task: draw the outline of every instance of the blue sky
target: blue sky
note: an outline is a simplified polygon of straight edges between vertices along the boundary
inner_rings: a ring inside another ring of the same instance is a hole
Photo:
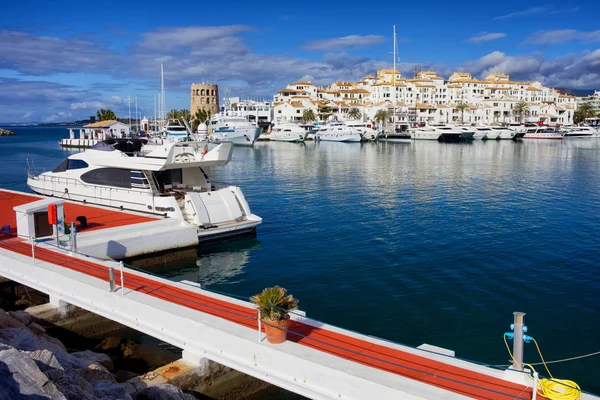
[[[120,117],[128,117],[128,96],[137,97],[140,113],[151,116],[160,85],[160,63],[164,63],[167,108],[189,108],[189,88],[191,83],[200,81],[203,64],[206,80],[218,83],[222,97],[227,87],[230,95],[271,99],[276,91],[301,78],[325,85],[335,80],[356,80],[392,64],[392,26],[396,24],[401,72],[410,77],[415,63],[437,71],[445,78],[455,70],[469,71],[478,77],[494,72],[508,73],[513,79],[541,81],[548,86],[578,89],[600,89],[600,1],[528,3],[520,1],[486,2],[388,2],[273,1],[251,2],[112,1],[94,2],[56,1],[4,2],[0,20],[0,122],[56,122],[87,118],[102,107],[111,108]]]

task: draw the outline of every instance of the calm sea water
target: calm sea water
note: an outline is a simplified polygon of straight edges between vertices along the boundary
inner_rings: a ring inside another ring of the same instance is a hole
[[[530,335],[537,340],[547,361],[600,351],[600,139],[576,139],[560,141],[505,142],[475,142],[471,144],[442,144],[435,142],[345,144],[341,143],[315,143],[297,144],[258,142],[254,148],[235,148],[231,164],[208,172],[213,181],[241,186],[254,213],[265,219],[254,237],[198,248],[197,256],[152,270],[176,279],[195,280],[214,289],[240,295],[251,295],[274,283],[285,287],[300,300],[300,306],[310,317],[412,346],[428,343],[455,350],[458,357],[494,364],[508,364],[509,357],[504,346],[503,333],[509,330],[513,311],[524,311]],[[64,128],[12,128],[20,136],[0,138],[0,187],[24,190],[29,153],[39,169],[55,167],[69,152],[59,148],[57,141],[68,133]],[[600,394],[597,372],[600,366],[600,356],[550,366],[553,376],[575,380],[585,389]],[[534,344],[525,345],[525,361],[539,362]]]

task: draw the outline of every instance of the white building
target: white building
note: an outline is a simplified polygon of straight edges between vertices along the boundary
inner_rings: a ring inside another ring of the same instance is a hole
[[[123,123],[115,120],[106,120],[88,124],[83,126],[86,135],[88,139],[104,140],[109,137],[124,137],[129,135],[130,131],[129,125]]]
[[[279,91],[274,97],[273,112],[273,122],[301,121],[305,109],[313,109],[315,115],[319,115],[319,104],[325,103],[332,108],[333,115],[342,120],[348,119],[349,110],[356,108],[361,112],[363,121],[371,121],[379,109],[386,109],[391,113],[396,113],[397,120],[413,123],[459,123],[464,119],[464,123],[483,124],[521,122],[541,122],[551,124],[572,124],[573,114],[577,106],[576,98],[559,92],[555,89],[543,86],[539,81],[523,82],[511,81],[507,74],[490,74],[484,79],[473,78],[469,72],[455,72],[446,80],[432,71],[421,71],[412,80],[402,76],[399,70],[378,70],[376,76],[368,76],[355,83],[341,81],[337,81],[326,87],[317,87],[310,82],[304,81],[296,82]],[[513,112],[515,105],[526,101],[528,109],[522,117]],[[469,108],[463,112],[458,110],[457,106],[462,103],[468,104]]]

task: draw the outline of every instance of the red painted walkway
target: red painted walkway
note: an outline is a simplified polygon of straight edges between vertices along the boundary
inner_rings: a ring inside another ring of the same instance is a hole
[[[78,228],[79,232],[83,232],[153,221],[161,218],[158,217],[151,217],[141,216],[122,211],[114,210],[109,210],[88,205],[70,203],[65,201],[64,205],[65,213],[65,220],[68,222],[75,222],[77,216],[86,216],[88,224],[86,228]],[[0,190],[0,226],[5,226],[10,225],[11,232],[16,234],[16,215],[13,207],[47,198],[46,197],[22,193],[16,193],[3,190]]]
[[[289,330],[288,340],[349,360],[374,368],[393,373],[466,396],[479,399],[531,399],[532,389],[483,374],[359,339],[346,335],[292,321]],[[197,293],[155,280],[151,276],[143,277],[126,272],[124,278],[126,288],[150,295],[167,301],[225,319],[252,329],[257,329],[257,313],[255,309],[234,304]],[[108,281],[107,267],[89,261],[68,257],[58,252],[36,247],[35,258],[41,260],[95,277],[104,281]],[[20,239],[5,235],[0,237],[0,247],[27,256],[31,257],[31,245]],[[120,277],[116,276],[117,285],[120,285]]]

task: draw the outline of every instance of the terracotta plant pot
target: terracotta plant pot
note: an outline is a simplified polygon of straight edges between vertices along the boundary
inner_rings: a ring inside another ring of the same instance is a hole
[[[281,321],[262,320],[264,326],[267,339],[269,343],[275,344],[279,344],[285,342],[287,337],[287,331],[289,324],[289,319]]]

